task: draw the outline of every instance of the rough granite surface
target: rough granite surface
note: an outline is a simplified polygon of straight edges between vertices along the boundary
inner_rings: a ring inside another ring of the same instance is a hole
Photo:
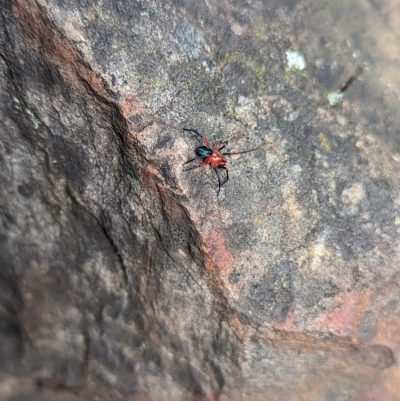
[[[258,401],[400,401],[400,196],[400,79],[397,72],[400,55],[400,8],[394,0],[339,2],[304,0],[188,0],[117,1],[113,0],[0,0],[0,401],[98,401],[102,400],[155,401]],[[228,158],[229,179],[217,197],[218,180],[210,167],[185,171],[182,163],[192,158],[200,139],[181,128],[196,129],[212,141],[227,140],[227,152],[254,151]],[[336,105],[329,104],[329,92],[344,98]],[[299,68],[287,62],[289,51],[299,59]]]

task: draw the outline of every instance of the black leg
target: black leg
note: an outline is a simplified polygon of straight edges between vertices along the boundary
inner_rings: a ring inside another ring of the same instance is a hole
[[[225,148],[228,143],[228,141],[226,141],[221,144],[224,146],[222,146],[217,150],[220,151]]]
[[[183,130],[196,133],[202,140],[203,136],[195,130],[193,129],[182,128]]]
[[[210,144],[207,138],[199,133],[199,132],[193,129],[190,129],[184,128],[182,129],[189,132],[193,132],[198,135],[206,146],[208,148],[210,148]]]
[[[252,152],[260,148],[255,148],[253,149],[252,149],[240,152],[231,152],[223,153],[223,155],[231,155],[242,154]]]
[[[228,169],[225,167],[220,167],[220,169],[222,169],[226,171],[226,177],[225,181],[222,182],[221,186],[227,183],[229,179]]]
[[[219,175],[218,168],[214,168],[214,170],[217,176],[218,180],[219,187],[218,188],[217,196],[219,195],[220,189],[222,185],[221,184],[220,176]]]
[[[225,167],[217,167],[219,168],[214,168],[214,170],[217,176],[219,185],[217,195],[218,196],[220,192],[221,187],[226,183],[229,179],[228,169]],[[225,180],[221,182],[220,171],[222,169],[226,171],[226,178]]]

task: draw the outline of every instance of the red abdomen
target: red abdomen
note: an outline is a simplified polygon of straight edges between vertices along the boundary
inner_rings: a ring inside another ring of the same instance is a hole
[[[213,151],[211,155],[207,157],[206,163],[211,165],[213,167],[221,167],[225,166],[227,161],[226,160],[224,156],[219,152],[217,151]]]

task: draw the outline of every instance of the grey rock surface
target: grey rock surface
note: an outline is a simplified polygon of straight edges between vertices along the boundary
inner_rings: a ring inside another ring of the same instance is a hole
[[[400,244],[399,113],[400,82],[397,76],[400,8],[389,0],[383,4],[299,1],[170,1],[0,0],[0,193],[0,400],[94,400],[232,400],[399,401],[398,387],[400,340]],[[217,197],[218,179],[209,166],[185,172],[182,164],[193,156],[200,139],[181,128],[196,129],[212,141],[229,140],[227,151],[258,150],[228,158],[229,179]],[[343,99],[334,106],[328,102],[332,93]]]

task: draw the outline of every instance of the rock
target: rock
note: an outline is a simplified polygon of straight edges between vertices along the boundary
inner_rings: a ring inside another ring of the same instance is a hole
[[[1,0],[0,97],[1,229],[0,313],[0,400],[8,400],[273,400],[399,400],[397,390],[400,320],[399,250],[400,200],[398,121],[394,99],[400,92],[396,78],[387,86],[394,68],[392,57],[398,46],[385,53],[370,37],[380,29],[372,5],[363,5],[362,12],[370,23],[368,36],[357,34],[360,5],[343,3],[340,13],[329,2],[251,2],[115,1]],[[229,140],[227,153],[255,149],[250,153],[228,156],[229,179],[217,197],[218,179],[209,166],[184,172],[182,164],[193,157],[200,138],[183,128],[194,128],[212,142]],[[302,70],[287,66],[286,51],[303,56]],[[326,94],[337,90],[344,95],[341,103],[331,107]],[[390,19],[391,39],[400,35]],[[334,22],[344,30],[331,31]],[[388,15],[381,5],[381,19]]]

